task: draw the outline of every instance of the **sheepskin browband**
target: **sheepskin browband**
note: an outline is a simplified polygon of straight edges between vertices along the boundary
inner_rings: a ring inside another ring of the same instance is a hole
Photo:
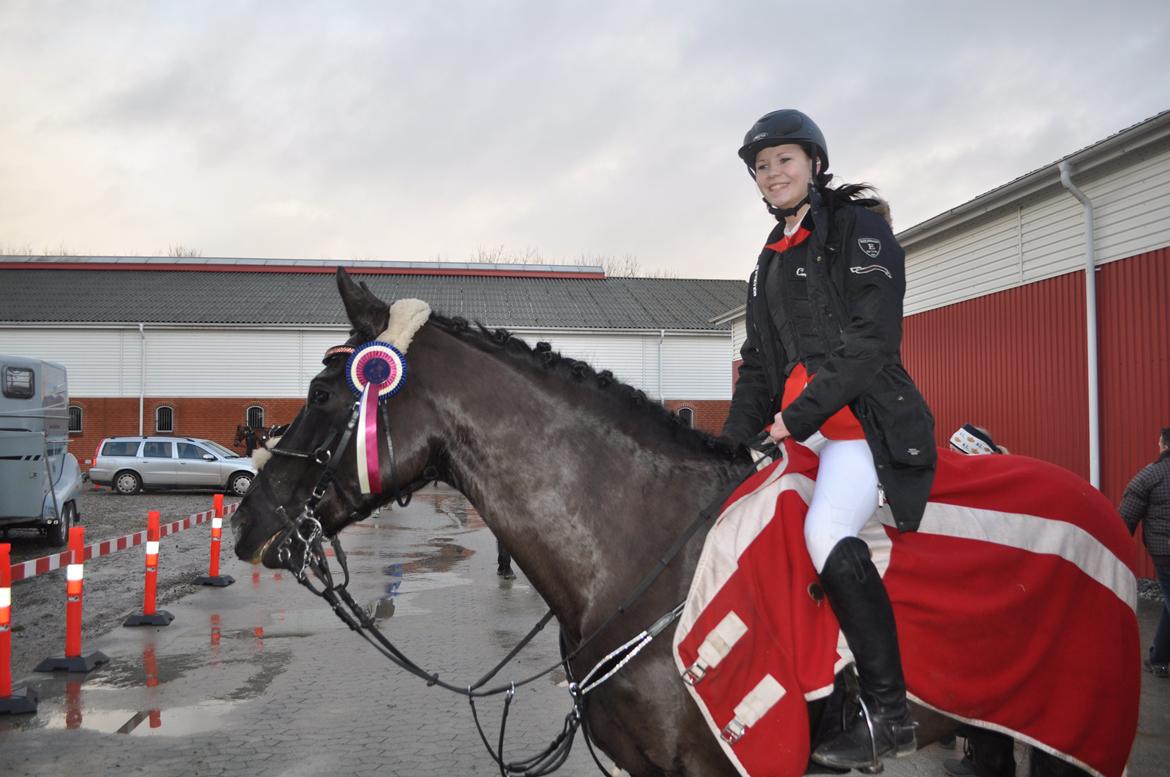
[[[431,307],[426,303],[417,299],[403,299],[395,302],[390,306],[388,324],[387,328],[374,339],[393,345],[400,353],[405,354],[416,333],[427,321],[431,313]],[[266,441],[264,445],[253,452],[252,458],[253,464],[257,470],[262,469],[272,456],[271,450],[281,439],[277,436]],[[352,353],[353,348],[346,347]]]
[[[417,299],[402,299],[391,304],[387,329],[375,339],[388,343],[398,349],[401,353],[405,354],[416,333],[427,321],[431,313],[431,307],[426,303]]]

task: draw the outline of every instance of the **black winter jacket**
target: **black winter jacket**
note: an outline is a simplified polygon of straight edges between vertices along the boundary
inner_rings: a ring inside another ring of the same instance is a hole
[[[1132,535],[1139,524],[1143,524],[1143,540],[1150,554],[1161,559],[1170,559],[1170,450],[1160,454],[1158,459],[1138,472],[1127,486],[1119,510]]]
[[[817,202],[809,213],[814,231],[808,240],[807,295],[817,331],[823,340],[826,357],[803,392],[782,412],[785,425],[796,440],[808,439],[833,414],[848,405],[861,424],[875,461],[878,477],[899,530],[912,531],[918,528],[932,485],[937,454],[933,433],[933,416],[900,360],[905,281],[904,254],[883,217],[858,204],[841,204],[835,207]],[[759,433],[778,411],[785,380],[797,362],[796,335],[786,321],[780,301],[766,298],[766,275],[780,262],[775,251],[765,248],[749,281],[746,315],[747,336],[741,351],[742,363],[723,434],[742,444]],[[784,234],[781,222],[766,243],[771,245]]]

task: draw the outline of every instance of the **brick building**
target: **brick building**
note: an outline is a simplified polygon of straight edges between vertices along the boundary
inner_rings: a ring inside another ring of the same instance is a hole
[[[297,414],[324,350],[348,338],[348,325],[334,278],[337,261],[75,257],[0,257],[0,352],[61,362],[68,369],[74,430],[72,449],[85,468],[102,437],[143,433],[203,437],[231,445],[238,425],[267,426],[288,422]],[[599,267],[373,262],[341,262],[384,300],[413,297],[425,300],[440,313],[509,329],[531,343],[543,340],[565,354],[606,370],[690,419],[695,426],[717,433],[721,427],[730,401],[731,324],[714,320],[744,299],[744,281],[606,277]]]

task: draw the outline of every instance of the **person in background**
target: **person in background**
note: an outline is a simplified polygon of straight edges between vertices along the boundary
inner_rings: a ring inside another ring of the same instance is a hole
[[[1008,777],[1015,774],[1014,743],[1010,736],[998,732],[963,726],[957,731],[965,740],[963,757],[959,759],[945,759],[943,763],[944,770],[952,777]],[[1009,453],[1008,449],[997,444],[988,429],[972,424],[965,424],[950,437],[949,444],[955,451],[968,455],[989,455]],[[945,746],[952,746],[955,738],[950,736],[949,741],[940,741]]]
[[[1158,440],[1158,456],[1156,460],[1139,471],[1128,484],[1118,510],[1132,534],[1140,523],[1143,528],[1143,542],[1153,561],[1162,597],[1162,612],[1148,655],[1143,660],[1144,669],[1160,679],[1170,677],[1170,427],[1161,429]]]

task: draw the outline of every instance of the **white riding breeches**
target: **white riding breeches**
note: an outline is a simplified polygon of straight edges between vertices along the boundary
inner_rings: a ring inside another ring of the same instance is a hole
[[[879,506],[879,494],[877,474],[871,452],[865,440],[829,440],[817,433],[802,443],[819,455],[820,462],[814,491],[804,525],[806,545],[818,574],[822,571],[829,554],[839,541],[845,538],[858,536],[861,529]]]

